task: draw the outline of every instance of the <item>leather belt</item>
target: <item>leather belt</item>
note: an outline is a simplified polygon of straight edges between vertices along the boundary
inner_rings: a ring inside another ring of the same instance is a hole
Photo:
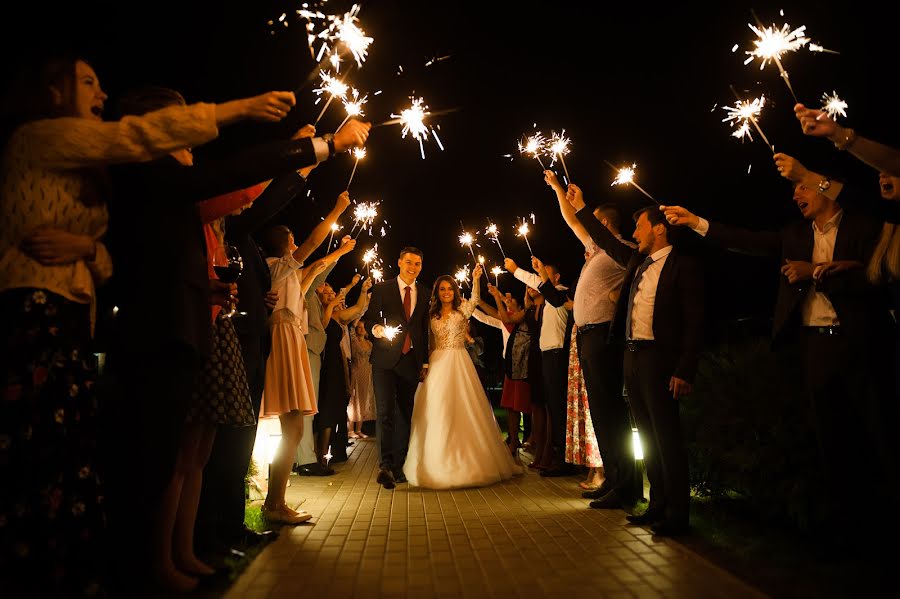
[[[654,340],[626,340],[625,344],[627,349],[632,352],[636,351],[640,349],[645,349],[650,347],[654,344]]]

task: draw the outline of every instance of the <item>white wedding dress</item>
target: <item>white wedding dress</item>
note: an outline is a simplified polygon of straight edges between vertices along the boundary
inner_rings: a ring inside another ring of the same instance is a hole
[[[466,324],[478,303],[477,287],[471,300],[465,301],[447,318],[430,320],[434,342],[429,361],[429,373],[417,389],[412,417],[408,451],[403,470],[410,485],[433,489],[449,489],[490,485],[522,473],[522,467],[514,462],[505,443],[489,402],[465,345]]]

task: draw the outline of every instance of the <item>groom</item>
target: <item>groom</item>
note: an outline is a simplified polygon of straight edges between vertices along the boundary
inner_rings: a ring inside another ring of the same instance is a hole
[[[417,386],[428,372],[429,292],[416,279],[422,268],[423,252],[416,247],[406,247],[401,250],[398,262],[399,275],[374,286],[368,308],[364,318],[367,331],[374,340],[371,355],[372,372],[377,414],[376,433],[380,451],[380,470],[376,481],[388,490],[394,488],[396,482],[406,482],[402,470],[407,452],[414,398]],[[391,341],[385,337],[385,326],[400,326],[400,333]]]

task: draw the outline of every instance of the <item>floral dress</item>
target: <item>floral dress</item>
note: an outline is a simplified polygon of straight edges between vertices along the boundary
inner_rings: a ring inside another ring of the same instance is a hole
[[[572,333],[568,372],[567,395],[566,453],[565,462],[595,468],[603,465],[591,419],[587,392],[578,356],[576,340],[577,326],[573,326]]]

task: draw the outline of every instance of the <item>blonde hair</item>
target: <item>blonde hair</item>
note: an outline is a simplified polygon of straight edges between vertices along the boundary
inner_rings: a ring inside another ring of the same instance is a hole
[[[888,278],[900,279],[900,225],[885,222],[878,242],[871,257],[867,270],[867,276],[872,283],[879,283]]]

